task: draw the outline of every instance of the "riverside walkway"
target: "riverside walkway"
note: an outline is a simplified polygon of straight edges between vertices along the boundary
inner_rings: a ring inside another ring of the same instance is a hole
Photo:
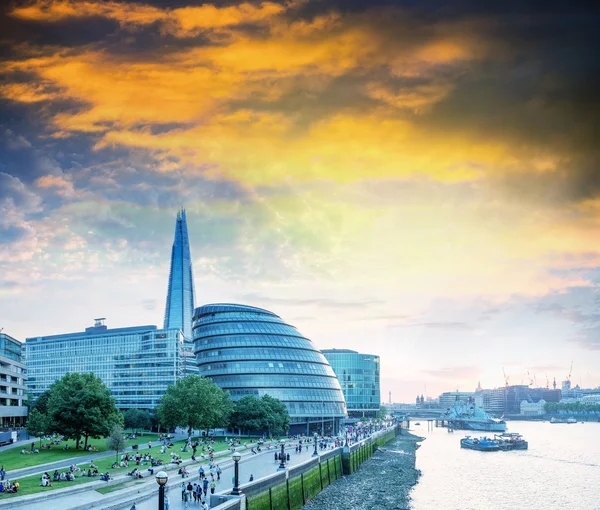
[[[139,510],[157,510],[157,484],[153,476],[148,476],[142,480],[135,481],[128,477],[123,480],[129,486],[103,494],[90,487],[83,491],[71,494],[57,495],[52,498],[45,498],[23,504],[16,500],[12,500],[16,509],[39,510],[80,510],[92,508],[96,509],[129,510],[134,500]],[[239,467],[241,485],[248,483],[251,473],[255,480],[276,472],[279,465],[274,459],[274,454],[278,449],[273,448],[254,455],[249,449],[237,449],[243,455]],[[198,469],[201,462],[185,462],[185,466],[191,475],[183,480],[176,470],[168,471],[169,479],[167,486],[170,503],[169,510],[183,509],[180,486],[183,481],[198,482]],[[218,483],[215,494],[232,489],[233,463],[229,450],[225,455],[215,456],[215,461],[222,469],[221,479]],[[295,453],[295,443],[290,443],[285,452],[290,454],[290,462],[285,464],[291,467],[311,458],[314,450],[311,444],[300,454]],[[205,472],[209,473],[208,464],[203,461]],[[193,501],[188,504],[192,509]]]

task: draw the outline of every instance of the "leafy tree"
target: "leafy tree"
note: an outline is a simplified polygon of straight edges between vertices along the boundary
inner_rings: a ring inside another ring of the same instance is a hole
[[[138,430],[149,430],[151,426],[151,419],[150,414],[146,411],[135,409],[128,409],[124,414],[124,418],[125,428],[132,429],[135,433]]]
[[[87,448],[89,438],[100,438],[108,435],[115,424],[122,425],[123,418],[116,408],[114,399],[110,395],[109,391],[100,378],[91,373],[68,373],[51,386],[48,402],[48,415],[51,421],[49,432],[63,434],[67,439],[76,439],[76,448],[79,448],[81,437],[85,438],[84,448]]]
[[[107,442],[107,447],[111,450],[116,451],[116,460],[118,463],[119,452],[124,450],[126,446],[126,442],[123,433],[123,429],[118,425],[113,425],[109,436]]]
[[[237,401],[234,405],[233,411],[230,418],[230,426],[242,430],[258,431],[268,428],[268,420],[270,411],[262,400],[254,396],[246,396]]]
[[[193,375],[178,380],[175,385],[170,385],[162,399],[157,411],[162,424],[169,428],[173,428],[177,426],[186,427],[190,437],[193,429],[209,429],[226,425],[232,410],[232,404],[229,398],[229,394],[217,386],[208,378]]]
[[[32,404],[32,409],[36,409],[45,416],[48,412],[48,403],[50,396],[50,389],[42,393]]]
[[[290,418],[286,407],[280,400],[265,394],[261,399],[262,403],[265,407],[267,412],[267,427],[270,436],[284,434],[289,430]]]
[[[49,426],[49,420],[47,416],[43,414],[37,409],[33,408],[29,414],[27,422],[26,429],[29,434],[34,437],[39,437],[40,441],[40,448],[42,443],[42,436],[47,435]]]
[[[388,411],[386,407],[382,405],[378,411],[377,414],[377,419],[385,419],[388,413]]]

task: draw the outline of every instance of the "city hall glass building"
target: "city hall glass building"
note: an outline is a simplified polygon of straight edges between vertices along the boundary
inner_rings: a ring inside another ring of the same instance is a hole
[[[25,344],[26,358],[29,369],[28,389],[34,400],[57,380],[69,372],[92,372],[104,381],[115,400],[118,408],[155,409],[168,386],[184,375],[188,369],[183,332],[178,329],[159,329],[155,326],[143,326],[109,329],[97,318],[95,325],[77,333],[28,338]]]
[[[330,349],[321,351],[336,374],[345,397],[349,418],[375,417],[380,407],[380,357],[372,354],[363,354],[356,351],[345,349]]]
[[[200,375],[209,377],[236,400],[248,395],[259,397],[267,395],[280,399],[287,407],[291,420],[290,433],[337,432],[340,422],[346,415],[346,405],[338,379],[326,359],[310,340],[301,335],[296,328],[286,323],[278,316],[270,311],[249,306],[233,304],[212,304],[196,308],[193,323],[194,349]]]

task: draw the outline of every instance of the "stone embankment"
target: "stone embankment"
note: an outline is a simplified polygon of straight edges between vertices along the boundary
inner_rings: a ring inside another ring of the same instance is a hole
[[[410,490],[418,481],[421,472],[415,468],[416,450],[423,438],[413,435],[403,430],[401,434],[381,448],[353,474],[345,476],[325,489],[303,507],[303,510],[329,510],[334,508],[360,510],[404,510],[410,508]]]

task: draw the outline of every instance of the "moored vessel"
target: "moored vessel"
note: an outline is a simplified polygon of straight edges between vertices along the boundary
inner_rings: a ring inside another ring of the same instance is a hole
[[[479,438],[472,438],[471,436],[467,436],[461,439],[460,442],[461,448],[470,449],[478,451],[499,451],[500,447],[498,443],[491,439],[485,437]]]
[[[506,432],[506,422],[500,419],[494,418],[476,405],[470,397],[469,400],[463,401],[457,399],[452,407],[451,406],[441,418],[447,422],[447,426],[452,429],[486,431],[487,432]]]

